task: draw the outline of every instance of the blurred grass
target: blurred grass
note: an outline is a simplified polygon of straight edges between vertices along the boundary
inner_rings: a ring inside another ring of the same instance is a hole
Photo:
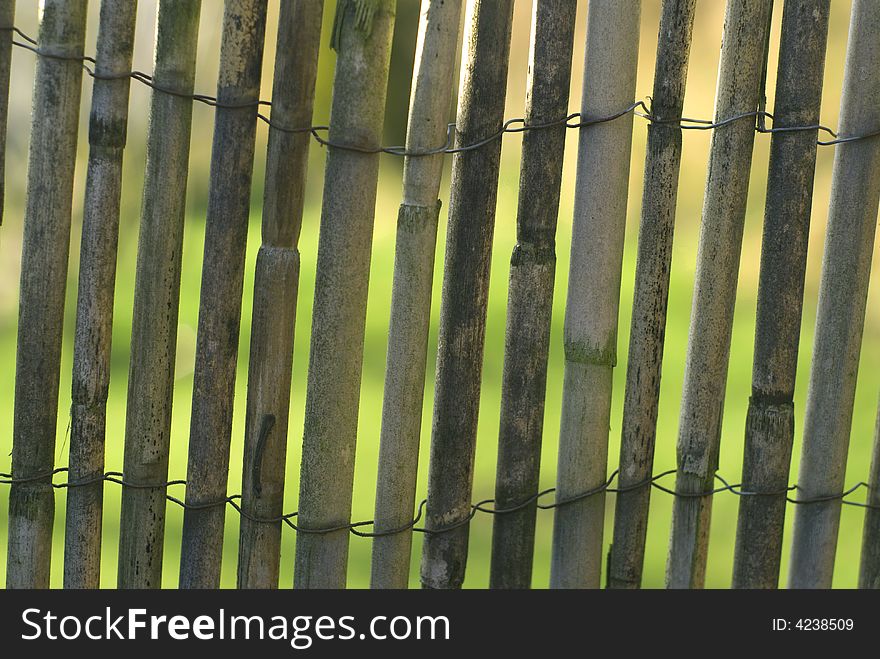
[[[372,518],[394,243],[394,224],[400,192],[401,161],[386,156],[382,161],[367,320],[353,519]],[[689,131],[685,137],[655,464],[657,472],[673,467],[709,134]],[[24,202],[33,56],[16,50],[12,84],[5,221],[0,234],[0,468],[7,471],[11,443],[20,241]],[[185,472],[213,113],[209,108],[195,105],[181,299],[170,477],[183,478]],[[514,243],[520,140],[508,135],[503,153],[487,326],[474,498],[491,497],[494,489],[508,261]],[[149,101],[148,89],[133,84],[117,283],[111,389],[108,404],[107,469],[121,468],[137,235]],[[754,317],[769,136],[756,139],[724,418],[720,473],[735,483],[741,472],[743,429],[750,387]],[[313,147],[301,249],[303,265],[297,319],[285,510],[296,509],[299,464],[324,151]],[[542,487],[554,485],[563,364],[561,345],[575,173],[576,133],[569,131],[558,233],[558,263],[546,408]],[[792,479],[796,481],[833,152],[825,147],[819,155],[796,398],[797,424]],[[867,478],[880,373],[874,366],[880,359],[880,306],[869,300],[847,473],[848,484]],[[645,122],[636,118],[620,320],[609,468],[617,463],[645,140]],[[712,117],[724,2],[700,3],[685,107],[688,117]],[[91,88],[88,81],[84,86],[60,400],[56,462],[65,465],[80,222],[87,146],[87,117]],[[386,142],[402,142],[417,17],[414,0],[401,0],[386,128]],[[737,508],[736,496],[723,494],[715,497],[707,579],[708,587],[727,587],[730,581]],[[827,125],[836,126],[850,2],[837,0],[833,4],[822,118]],[[229,491],[239,488],[253,279],[249,273],[245,285]],[[656,491],[652,498],[644,586],[662,587],[671,510],[671,497]],[[523,116],[531,3],[520,2],[516,8],[507,116]],[[835,586],[856,585],[863,513],[859,509],[843,507]],[[221,3],[203,3],[197,90],[211,92],[216,79]],[[492,519],[480,514],[471,525],[471,552],[466,587],[487,586]],[[650,95],[659,15],[659,0],[644,0],[638,97]],[[115,586],[120,491],[117,485],[106,485],[103,586]],[[266,130],[259,127],[246,272],[252,273],[258,245]],[[176,586],[182,513],[170,504],[165,545],[165,586]],[[142,0],[135,67],[150,71],[156,0]],[[552,512],[539,511],[534,585],[543,588],[548,584]],[[368,586],[370,540],[351,538],[349,584],[354,587]],[[314,123],[325,123],[328,114],[333,63],[333,52],[323,47]],[[222,584],[234,587],[238,536],[237,515],[228,512]],[[65,495],[58,491],[52,585],[61,586]],[[571,107],[579,106],[586,1],[580,0]],[[419,493],[425,490],[433,390],[429,377],[424,407]],[[271,2],[263,97],[269,98],[278,3]],[[291,585],[295,537],[288,529],[283,537],[281,586]],[[0,580],[5,581],[7,488],[0,488]],[[771,110],[782,3],[776,3],[768,96]],[[34,2],[18,1],[17,23],[31,34],[37,34]],[[433,375],[441,274],[437,269],[428,372]],[[417,533],[413,551],[412,584],[416,586],[421,538]],[[94,52],[97,6],[92,11],[87,51]],[[792,517],[789,513],[783,563],[784,584]],[[611,531],[613,495],[608,497],[607,547]],[[334,2],[327,1],[325,27],[330,24]],[[444,210],[437,263],[442,263]],[[448,162],[442,199],[448,200]]]

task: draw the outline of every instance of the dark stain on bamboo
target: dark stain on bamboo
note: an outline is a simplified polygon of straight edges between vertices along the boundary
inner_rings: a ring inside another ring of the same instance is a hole
[[[517,506],[538,493],[549,343],[556,259],[555,240],[566,132],[564,125],[553,128],[528,132],[524,135],[517,218],[517,243],[511,256],[495,498],[497,507],[502,509]],[[526,124],[546,123],[564,116],[568,109],[576,4],[568,0],[539,0],[534,6],[532,44],[526,116]],[[520,511],[494,517],[490,582],[491,588],[527,588],[531,586],[536,514],[537,508],[534,502]]]
[[[73,366],[69,476],[71,482],[98,478],[103,474],[107,399],[109,387],[113,308],[122,179],[123,152],[126,141],[130,80],[125,73],[131,70],[138,0],[102,0],[89,133],[90,151],[85,193]],[[64,576],[64,588],[98,588],[100,580],[103,480],[69,489],[67,495]]]
[[[49,584],[54,514],[54,496],[50,474],[54,466],[62,336],[70,237],[72,200],[82,76],[82,69],[78,61],[44,57],[37,61],[21,266],[19,319],[18,326],[12,460],[12,478],[30,480],[12,484],[9,495],[7,588],[46,588]],[[87,0],[46,0],[42,5],[39,48],[75,59],[83,54],[87,5]]]
[[[649,123],[646,155],[624,403],[618,476],[620,488],[631,487],[648,479],[652,475],[660,390],[675,219],[682,148],[682,131],[677,121],[682,115],[696,0],[664,0],[661,14],[651,109],[655,122]],[[641,586],[651,489],[643,487],[618,493],[615,502],[613,541],[609,552],[607,583],[608,588],[637,588]]]
[[[378,155],[330,148],[327,159],[317,262],[301,470],[298,523],[307,529],[349,524],[350,519],[371,248],[378,177]],[[347,0],[337,6],[333,43],[337,53],[329,136],[331,141],[375,148],[381,140],[394,18],[394,1]],[[341,588],[345,586],[349,535],[347,528],[327,534],[298,534],[293,585],[298,588]],[[358,12],[372,3],[374,13]]]
[[[752,390],[746,422],[742,488],[746,491],[778,494],[740,497],[732,586],[739,588],[776,588],[778,584],[785,512],[794,430],[794,391],[800,333],[808,240],[816,157],[816,131],[775,132],[772,137],[758,295]],[[809,126],[819,123],[830,0],[785,1],[774,107],[774,127]]]
[[[242,507],[248,515],[260,518],[276,518],[282,514],[287,446],[287,433],[300,260],[297,246],[302,221],[310,135],[269,128],[266,177],[263,201],[262,244],[257,257],[252,318],[242,485]],[[272,123],[287,128],[297,128],[311,125],[324,0],[298,0],[281,4],[277,41],[271,117]],[[241,517],[238,568],[238,587],[243,588],[278,588],[282,522],[257,522]]]
[[[501,149],[500,139],[479,149],[457,154],[453,163],[440,321],[426,517],[427,529],[440,529],[463,521],[470,512],[492,245]],[[467,41],[456,129],[456,145],[469,144],[497,132],[502,126],[506,92],[513,4],[511,0],[477,0],[469,7]],[[464,579],[467,558],[469,523],[452,530],[425,536],[421,566],[421,582],[424,588],[460,588]]]
[[[228,476],[244,272],[256,130],[256,102],[259,98],[266,20],[267,0],[227,0],[225,4],[217,95],[219,103],[241,107],[216,107],[207,214],[194,378],[187,478],[186,503],[192,507],[225,499]],[[219,588],[226,507],[213,506],[206,508],[187,508],[184,517],[179,585],[183,588]],[[289,277],[291,262],[280,265],[281,275]]]
[[[150,488],[123,488],[121,512],[118,581],[119,588],[159,588],[161,583],[166,501],[168,467],[186,191],[190,145],[193,92],[200,7],[199,0],[159,0],[154,83],[177,93],[153,92],[137,259],[126,419],[124,469],[126,479],[140,485],[157,485]]]

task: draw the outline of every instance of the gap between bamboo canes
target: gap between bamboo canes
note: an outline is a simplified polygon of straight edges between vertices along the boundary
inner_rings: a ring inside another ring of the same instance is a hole
[[[439,153],[431,156],[407,157],[404,162],[403,201],[399,209],[380,443],[374,530],[379,532],[402,528],[411,522],[414,508],[423,404],[436,243],[440,205],[438,197],[445,154]],[[446,140],[448,118],[451,107],[462,0],[423,0],[408,124],[406,148],[411,151],[423,151],[435,148]],[[376,588],[406,588],[408,584],[413,530],[408,529],[400,533],[374,538],[370,586]]]
[[[75,61],[43,57],[37,60],[22,252],[13,431],[12,474],[15,479],[41,478],[12,484],[9,494],[7,588],[45,588],[49,586],[54,518],[54,496],[50,474],[54,466],[62,336],[70,237],[72,200],[83,68]],[[83,54],[88,0],[45,0],[42,6],[39,47],[75,59]]]
[[[186,193],[190,145],[193,93],[200,11],[200,0],[159,0],[154,82],[162,88],[174,90],[176,94],[153,91],[137,259],[125,433],[124,472],[126,480],[155,488],[123,488],[121,510],[118,579],[119,588],[161,588],[169,451]]]
[[[303,441],[298,522],[305,528],[325,528],[350,523],[359,400],[372,237],[378,178],[378,155],[328,148],[318,252]],[[329,140],[336,142],[348,141],[367,148],[380,144],[384,115],[395,8],[394,0],[346,0],[337,5],[333,44],[337,52]],[[297,539],[294,582],[296,588],[345,587],[349,536],[347,528],[327,534],[300,534]]]
[[[843,490],[856,384],[880,194],[880,137],[837,145],[823,263],[799,477],[799,496],[803,498],[839,495]],[[847,135],[867,133],[880,128],[880,39],[880,3],[869,0],[854,0],[852,11],[840,115],[840,134]],[[831,588],[840,517],[841,501],[837,499],[800,506],[796,509],[788,587],[797,588]]]
[[[131,70],[138,0],[102,0],[89,131],[90,150],[85,194],[73,363],[71,421],[68,476],[71,482],[98,478],[103,475],[107,396],[109,388],[113,309],[122,184],[122,169],[128,117],[130,78],[124,75]],[[99,588],[100,581],[103,480],[96,480],[93,484],[67,489],[64,571],[64,588]]]
[[[425,528],[435,530],[465,520],[470,513],[491,256],[501,149],[500,139],[479,149],[457,154],[453,162],[441,306]],[[474,0],[468,4],[465,48],[456,125],[456,145],[468,144],[496,132],[502,127],[509,58],[513,4],[511,0]],[[469,523],[445,532],[425,536],[421,564],[421,583],[424,588],[460,588],[464,579],[467,558]]]
[[[600,486],[606,479],[613,369],[615,365],[622,262],[631,153],[632,113],[613,121],[580,129],[569,282],[564,329],[565,367],[557,478],[557,496],[564,499]],[[635,95],[641,0],[592,0],[589,5],[582,104],[582,117],[608,116],[632,104]],[[603,492],[555,510],[550,583],[553,588],[599,588],[605,503]]]
[[[242,486],[242,507],[246,514],[258,518],[277,518],[282,514],[287,446],[287,434],[300,262],[300,254],[297,246],[302,223],[310,137],[308,133],[292,133],[270,127],[263,204],[262,233],[263,243],[257,255],[252,316]],[[272,99],[271,121],[278,126],[296,128],[311,125],[323,12],[324,0],[298,0],[283,3],[280,9]],[[278,588],[282,522],[265,523],[241,517],[237,584],[241,588]]]
[[[733,317],[755,130],[754,122],[742,120],[713,131],[701,225],[678,439],[676,491],[688,494],[700,494],[711,490],[717,466]],[[726,11],[716,102],[716,121],[738,114],[757,111],[762,101],[772,5],[772,0],[729,0]],[[699,588],[704,584],[712,496],[675,497],[666,578],[667,586],[673,588]]]
[[[548,356],[556,260],[555,240],[566,133],[565,125],[554,128],[527,132],[523,139],[517,222],[517,243],[511,256],[495,496],[495,505],[501,509],[514,507],[538,493]],[[533,3],[532,36],[525,122],[529,125],[551,122],[567,114],[577,5],[569,0],[537,0]],[[490,582],[491,588],[529,588],[531,584],[537,506],[534,502],[520,511],[494,517]]]

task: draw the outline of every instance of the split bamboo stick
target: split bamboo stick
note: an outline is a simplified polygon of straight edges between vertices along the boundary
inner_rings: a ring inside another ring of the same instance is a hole
[[[0,226],[2,226],[5,202],[5,172],[7,127],[9,100],[12,48],[14,37],[13,29],[15,14],[15,0],[0,0],[0,43]]]
[[[871,506],[865,512],[859,579],[859,587],[865,589],[880,589],[880,405],[876,420],[873,451],[868,484],[868,495],[865,502]]]

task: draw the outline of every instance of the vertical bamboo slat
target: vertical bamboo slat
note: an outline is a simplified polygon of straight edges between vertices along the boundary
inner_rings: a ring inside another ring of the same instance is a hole
[[[324,0],[298,0],[281,4],[277,41],[271,117],[274,127],[270,127],[263,204],[262,243],[256,261],[248,382],[248,393],[242,483],[242,506],[247,515],[263,519],[276,518],[282,514],[294,336],[301,255],[297,246],[302,222],[310,137],[306,132],[293,133],[281,129],[296,129],[311,126]],[[238,582],[239,588],[278,588],[282,523],[255,522],[243,516],[240,523]]]
[[[673,588],[702,587],[704,581],[712,496],[698,496],[712,489],[717,466],[735,299],[755,131],[754,117],[748,116],[713,131],[700,235],[677,450],[678,468],[676,490],[684,495],[675,498],[666,578],[667,586]],[[716,100],[716,122],[757,110],[763,95],[762,89],[772,5],[772,0],[729,0],[726,13]]]
[[[778,584],[785,512],[794,430],[794,393],[817,144],[817,131],[774,132],[772,138],[758,296],[752,391],[746,423],[742,489],[762,495],[740,497],[733,579],[734,588],[776,588]],[[830,0],[785,1],[774,107],[774,128],[815,125],[819,123]]]
[[[193,390],[186,497],[187,508],[184,516],[180,572],[180,588],[219,588],[226,505],[202,506],[226,499],[244,273],[257,119],[266,23],[267,0],[225,0],[209,190]]]
[[[378,155],[330,147],[327,159],[317,264],[303,442],[298,523],[306,529],[346,525],[350,521],[370,258],[378,178]],[[389,70],[395,3],[391,0],[347,0],[338,4],[334,32],[334,46],[337,52],[329,140],[373,149],[380,144]],[[345,587],[348,552],[348,529],[322,534],[300,533],[297,538],[294,580],[295,588]]]
[[[601,486],[606,479],[613,369],[615,365],[620,290],[632,137],[632,116],[631,112],[613,121],[584,127],[580,130],[570,269],[564,333],[565,367],[558,467],[557,496],[561,501]],[[616,114],[630,106],[635,98],[641,0],[590,0],[588,17],[582,107],[583,120]],[[555,509],[550,586],[557,588],[598,588],[600,580],[605,498],[604,492]]]
[[[438,199],[444,156],[441,152],[430,156],[406,158],[404,164],[403,201],[399,209],[384,394],[375,513],[375,531],[386,531],[403,528],[412,520],[417,476],[437,232],[440,204]],[[423,0],[406,142],[408,151],[425,151],[437,148],[446,141],[462,5],[461,0]],[[373,588],[407,588],[413,531],[408,530],[375,539],[373,545],[371,584]]]
[[[168,466],[186,192],[190,146],[193,91],[200,8],[200,0],[159,0],[154,84],[174,92],[153,91],[137,261],[126,418],[124,472],[127,480],[138,485],[155,487],[123,488],[120,530],[118,586],[122,588],[157,588],[161,586],[166,500]]]
[[[491,255],[501,148],[501,140],[494,140],[481,148],[456,154],[453,164],[440,320],[427,501],[425,525],[431,531],[465,521],[470,512]],[[456,125],[456,146],[474,143],[496,133],[502,126],[505,101],[513,6],[512,0],[474,0],[468,4],[465,50]],[[425,535],[421,566],[421,583],[424,588],[459,588],[464,580],[467,556],[469,524],[465,523],[449,531]]]
[[[9,103],[10,79],[12,54],[13,30],[16,0],[0,0],[0,226],[2,226],[5,202],[5,171],[7,126]]]
[[[859,360],[880,194],[880,137],[875,137],[838,145],[835,158],[808,397],[797,496],[802,499],[839,496],[843,490]],[[880,127],[880,41],[880,3],[869,0],[857,0],[853,3],[838,132],[843,136],[872,133]],[[841,508],[840,498],[800,505],[796,508],[789,580],[790,588],[829,588],[832,582]]]
[[[538,493],[548,356],[556,258],[555,241],[566,132],[565,125],[531,131],[524,135],[517,218],[517,243],[511,256],[495,501],[496,508],[503,509],[519,505]],[[572,53],[577,5],[569,0],[536,0],[533,4],[532,34],[525,124],[537,125],[558,120],[568,113]],[[521,510],[494,517],[490,582],[491,588],[528,588],[531,584],[537,504],[533,503]]]
[[[126,141],[130,80],[126,74],[131,68],[138,0],[102,0],[89,133],[90,151],[85,193],[73,366],[71,429],[68,476],[71,482],[98,478],[103,474],[107,395],[109,387],[113,308],[122,181],[123,152]],[[99,480],[88,485],[69,489],[67,495],[64,588],[99,588],[100,576],[103,482]]]
[[[607,584],[609,588],[637,588],[641,585],[651,490],[649,485],[637,487],[652,476],[657,424],[677,196],[682,150],[682,131],[678,122],[682,115],[694,17],[697,0],[663,0],[651,105],[653,121],[649,124],[642,201],[622,426],[618,481],[620,488],[637,488],[617,493],[615,505],[613,540],[609,554]]]
[[[70,238],[72,200],[82,76],[81,62],[50,57],[39,57],[36,71],[22,255],[16,364],[12,464],[13,479],[28,479],[12,485],[9,493],[7,588],[46,588],[49,584],[54,514],[54,493],[51,484],[55,448],[63,321]],[[45,0],[42,5],[38,47],[47,53],[74,58],[83,56],[87,0]]]
[[[866,498],[866,503],[873,507],[866,509],[863,531],[859,579],[859,588],[868,589],[880,589],[880,405],[878,411],[875,425],[874,444],[868,484],[868,494]]]

